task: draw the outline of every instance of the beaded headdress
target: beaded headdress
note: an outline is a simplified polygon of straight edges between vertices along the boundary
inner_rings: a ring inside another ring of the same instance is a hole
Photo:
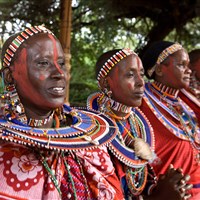
[[[113,67],[123,59],[130,55],[135,54],[136,56],[136,53],[130,49],[129,48],[126,48],[122,49],[117,52],[106,61],[101,68],[97,76],[98,84],[100,80],[100,79],[106,77]]]
[[[8,48],[5,52],[5,54],[3,58],[2,57],[3,67],[9,67],[12,60],[17,50],[21,45],[21,44],[32,36],[42,32],[44,33],[48,33],[53,35],[53,33],[48,29],[42,25],[38,25],[40,26],[34,26],[27,28],[23,31],[11,42]]]
[[[21,121],[26,121],[26,119],[23,105],[21,103],[14,84],[9,84],[9,85],[5,87],[5,89],[4,94],[0,96],[0,115],[2,114],[9,118],[10,118],[10,113],[12,117],[18,117],[20,116]],[[33,36],[40,33],[48,33],[52,35],[54,35],[51,31],[42,25],[38,25],[40,26],[34,26],[27,28],[23,31],[18,34],[17,35],[10,43],[8,47],[5,52],[5,54],[2,58],[2,64],[4,68],[9,67],[11,64],[12,60],[20,46],[26,41]],[[38,125],[42,125],[46,123],[48,121],[44,120],[45,121],[41,120],[38,121]],[[3,77],[3,72],[2,75]]]
[[[155,70],[157,64],[161,64],[168,56],[183,48],[182,45],[181,45],[177,43],[176,43],[172,45],[163,50],[159,55],[156,62],[154,66],[148,70],[147,71],[147,72],[149,76],[150,78]]]

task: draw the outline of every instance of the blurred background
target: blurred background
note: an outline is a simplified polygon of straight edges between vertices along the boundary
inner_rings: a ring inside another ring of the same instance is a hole
[[[43,24],[48,28],[54,32],[61,42],[67,59],[67,67],[71,74],[69,89],[67,100],[72,105],[80,106],[85,105],[86,98],[91,93],[98,90],[95,75],[95,67],[96,59],[105,51],[115,48],[119,48],[128,47],[132,49],[141,56],[146,47],[156,40],[167,40],[179,42],[189,51],[200,48],[200,0],[130,0],[36,0],[32,1],[22,0],[0,0],[0,51],[5,40],[12,34],[24,29],[24,27]],[[1,93],[3,90],[3,85],[1,82],[0,87]]]

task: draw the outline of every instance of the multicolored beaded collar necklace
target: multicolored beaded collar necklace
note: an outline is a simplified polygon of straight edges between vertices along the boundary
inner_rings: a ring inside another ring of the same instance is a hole
[[[180,138],[185,140],[189,140],[196,149],[200,149],[199,145],[197,144],[200,144],[199,136],[200,132],[200,128],[199,127],[194,113],[189,106],[184,103],[178,96],[177,98],[178,91],[176,90],[171,89],[159,83],[155,82],[153,83],[149,83],[145,85],[145,94],[144,99],[152,111],[161,122],[168,129],[176,136]],[[159,110],[159,107],[166,111],[169,115],[180,123],[180,127],[166,116]]]
[[[111,141],[115,136],[117,132],[117,127],[115,123],[107,117],[100,113],[95,111],[89,111],[84,108],[81,110],[76,110],[64,105],[62,113],[60,114],[60,121],[54,111],[51,113],[47,119],[31,119],[27,120],[24,108],[20,101],[18,95],[14,86],[11,85],[5,88],[7,89],[0,99],[2,104],[0,108],[3,115],[0,120],[0,138],[4,140],[27,145],[31,146],[35,146],[39,148],[44,148],[54,150],[68,151],[69,150],[79,150],[89,148],[93,148],[98,145],[104,145]],[[47,123],[54,117],[58,123],[69,115],[72,120],[72,124],[69,126],[65,125],[61,128],[60,125],[55,126],[55,128],[38,128]]]
[[[132,109],[132,107],[127,106],[115,101],[112,99],[108,97],[102,92],[103,93],[97,93],[99,94],[98,101],[99,102],[101,102],[101,105],[104,106],[104,104],[109,104],[109,107],[113,109],[111,110],[114,110],[122,113],[126,113],[127,115],[128,116],[129,116]],[[99,109],[101,110],[105,108],[103,108],[103,107]]]
[[[138,157],[133,149],[128,147],[127,146],[123,144],[122,139],[121,132],[123,132],[124,131],[120,130],[119,133],[112,141],[109,145],[110,149],[115,156],[122,162],[128,166],[137,168],[139,167],[143,167],[149,162],[146,160],[142,159]],[[148,143],[151,148],[152,151],[154,151],[155,144],[153,130],[149,122],[145,116],[140,109],[136,108],[128,114],[130,115],[125,119],[127,119],[134,114],[139,124],[141,132],[140,138],[142,138],[144,142]],[[106,107],[106,105],[101,105],[99,101],[99,98],[103,98],[102,97],[101,93],[94,93],[88,97],[87,104],[88,109],[93,109],[97,110],[101,107]],[[122,120],[123,122],[123,119],[117,119],[116,121],[118,125],[119,129],[120,129],[125,129],[123,125],[118,121]],[[106,113],[104,109],[105,114],[109,114],[108,113],[107,111]],[[135,132],[135,134],[139,134],[137,133]]]
[[[89,111],[85,109],[79,110],[79,111],[71,109],[71,108],[65,105],[64,108],[64,115],[71,115],[73,120],[73,125],[60,128],[47,128],[49,129],[32,127],[25,125],[22,126],[20,121],[14,120],[14,122],[4,119],[0,119],[0,138],[4,140],[35,147],[53,150],[64,151],[75,151],[90,148],[94,148],[99,145],[105,145],[111,141],[115,136],[117,132],[117,128],[115,124],[109,119],[105,116],[95,111]]]
[[[87,103],[88,108],[98,110],[100,107],[105,109],[101,111],[110,116],[114,120],[115,120],[118,126],[119,130],[118,134],[112,141],[108,146],[111,151],[118,159],[120,161],[125,164],[124,169],[125,169],[126,179],[127,184],[133,196],[139,195],[142,192],[147,181],[147,176],[149,172],[148,165],[148,161],[149,163],[148,157],[150,154],[153,155],[154,147],[155,149],[154,143],[155,145],[153,130],[149,122],[145,116],[142,111],[137,108],[133,109],[125,118],[120,118],[113,113],[109,111],[107,106],[111,106],[110,101],[106,101],[107,98],[103,100],[103,95],[99,93],[96,93],[89,96]],[[156,184],[155,173],[154,175],[152,170],[153,181],[155,181],[151,184]],[[126,126],[127,122],[131,123],[130,124],[130,128]],[[129,145],[133,142],[133,146]]]

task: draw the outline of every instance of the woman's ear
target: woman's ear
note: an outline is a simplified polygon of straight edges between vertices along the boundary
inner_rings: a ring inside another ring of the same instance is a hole
[[[163,68],[162,64],[157,64],[155,70],[155,74],[158,76],[162,76],[163,74],[162,66]]]
[[[7,68],[2,69],[3,76],[5,84],[13,84],[14,82],[13,75],[12,77],[12,72],[10,68],[6,67]]]
[[[106,78],[102,79],[102,82],[101,89],[105,95],[106,94],[110,99],[112,96],[112,91],[110,89],[109,80],[110,82],[110,78],[108,75]]]
[[[106,88],[109,88],[109,86],[108,82],[107,77],[102,79],[99,81],[100,86],[102,90]]]

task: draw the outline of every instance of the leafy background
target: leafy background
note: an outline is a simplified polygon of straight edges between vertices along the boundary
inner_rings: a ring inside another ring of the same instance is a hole
[[[98,57],[105,51],[115,48],[129,47],[136,51],[141,56],[143,51],[151,42],[157,40],[167,40],[180,42],[188,51],[196,48],[200,48],[200,0],[190,0],[174,1],[168,0],[164,1],[154,0],[149,1],[145,0],[98,0],[94,1],[90,0],[72,0],[72,7],[71,50],[71,69],[70,92],[70,101],[72,105],[84,105],[87,97],[91,93],[98,90],[95,75],[95,64]],[[44,24],[50,29],[59,37],[60,30],[61,4],[67,0],[36,0],[32,1],[22,0],[0,0],[0,48],[7,37],[17,31],[22,30],[25,26]],[[2,85],[0,83],[2,92]]]

